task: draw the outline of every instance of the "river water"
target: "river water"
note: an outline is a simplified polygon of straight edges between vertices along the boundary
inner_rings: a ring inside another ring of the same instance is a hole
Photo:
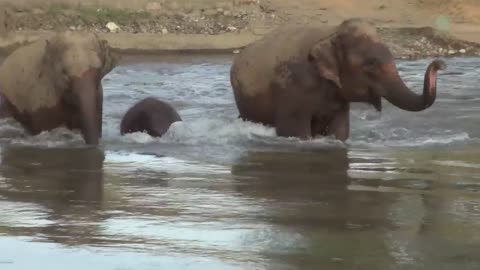
[[[33,137],[26,136],[15,122],[4,119],[0,124],[1,152],[0,183],[0,270],[51,269],[92,270],[156,269],[480,269],[480,69],[480,58],[454,58],[447,60],[448,69],[439,75],[437,100],[433,107],[421,113],[403,112],[384,101],[384,112],[378,113],[368,105],[354,104],[351,114],[351,139],[345,144],[327,138],[304,141],[275,137],[273,129],[239,120],[229,82],[230,56],[171,56],[152,59],[148,57],[125,62],[104,78],[104,137],[100,148],[85,148],[79,135],[60,129]],[[119,123],[123,114],[133,103],[147,96],[155,96],[174,104],[184,121],[174,124],[164,137],[156,140],[144,134],[119,135]],[[407,84],[420,91],[428,60],[399,61],[399,69]]]

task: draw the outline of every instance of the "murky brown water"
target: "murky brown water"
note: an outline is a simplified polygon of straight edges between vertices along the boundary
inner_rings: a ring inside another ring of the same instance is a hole
[[[378,115],[369,107],[357,105],[352,113],[352,139],[345,145],[325,138],[304,142],[292,139],[275,138],[271,129],[239,121],[228,82],[229,58],[198,58],[159,64],[155,62],[118,67],[105,81],[105,115],[103,144],[98,149],[84,148],[78,135],[61,129],[34,137],[25,136],[14,122],[1,122],[0,209],[0,270],[51,269],[350,269],[480,269],[480,134],[477,103],[480,98],[478,69],[480,59],[449,59],[449,72],[440,76],[438,102],[428,111],[415,114],[400,111],[386,104],[382,115]],[[123,113],[134,102],[148,95],[154,95],[173,103],[185,121],[174,126],[165,138],[153,139],[141,133],[120,137],[117,126]],[[426,61],[401,62],[402,74],[411,86],[420,86]]]

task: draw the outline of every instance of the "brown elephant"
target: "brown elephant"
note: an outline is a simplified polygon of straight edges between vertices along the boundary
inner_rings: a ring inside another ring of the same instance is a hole
[[[80,129],[87,144],[97,145],[101,136],[102,130],[103,92],[101,79],[114,68],[118,60],[111,52],[107,42],[99,39],[96,34],[87,32],[76,32],[68,31],[58,33],[17,49],[7,57],[0,68],[0,96],[1,116],[11,116],[19,122],[31,134],[35,135],[43,131],[47,131],[62,126],[72,129]]]
[[[170,104],[152,97],[147,97],[134,105],[128,110],[122,119],[120,129],[122,135],[129,133],[140,132],[146,131],[151,137],[161,137],[167,132],[172,123],[182,120],[177,112]]]
[[[278,136],[308,138],[318,135],[328,136],[333,135],[338,139],[344,141],[349,137],[349,102],[366,102],[371,104],[381,112],[381,96],[396,106],[407,111],[420,111],[432,106],[436,97],[436,81],[437,71],[445,68],[445,63],[440,60],[433,61],[426,70],[423,95],[417,95],[408,88],[399,76],[395,63],[394,57],[386,45],[381,42],[376,30],[370,23],[358,18],[343,21],[340,25],[331,28],[311,26],[291,26],[273,31],[261,39],[249,45],[233,60],[230,77],[236,103],[241,119],[275,127]]]

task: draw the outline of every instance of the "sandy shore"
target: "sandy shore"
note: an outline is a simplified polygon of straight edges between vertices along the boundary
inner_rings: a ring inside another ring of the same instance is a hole
[[[368,19],[376,25],[384,42],[390,47],[396,57],[409,59],[425,57],[472,56],[480,55],[480,25],[472,11],[478,6],[457,10],[462,1],[456,1],[455,10],[448,5],[449,1],[435,3],[424,0],[413,6],[397,1],[371,0],[359,0],[357,5],[352,5],[350,1],[342,0],[321,2],[306,0],[291,1],[281,0],[259,1],[233,0],[229,6],[228,1],[204,0],[203,8],[197,10],[192,7],[180,6],[174,0],[168,0],[161,3],[176,3],[176,9],[161,9],[164,13],[141,9],[114,9],[106,7],[98,8],[60,5],[30,8],[27,1],[22,2],[27,7],[0,6],[0,53],[6,55],[18,47],[58,31],[68,30],[77,31],[95,31],[111,45],[117,52],[128,55],[149,54],[198,53],[198,54],[223,53],[232,54],[280,25],[292,23],[301,24],[319,23],[327,25],[335,25],[352,16]],[[109,22],[113,22],[119,29],[114,31],[105,26]]]
[[[170,34],[166,35],[145,33],[99,33],[101,37],[107,40],[112,48],[118,53],[123,55],[168,54],[233,54],[263,36],[247,32],[243,33],[231,33],[215,35],[189,34]],[[429,57],[472,56],[480,56],[480,44],[435,32],[432,28],[424,27],[389,27],[378,29],[383,39],[391,49],[396,57],[402,59],[415,59]],[[15,49],[23,45],[54,33],[53,31],[19,31],[0,37],[0,54],[7,55]]]

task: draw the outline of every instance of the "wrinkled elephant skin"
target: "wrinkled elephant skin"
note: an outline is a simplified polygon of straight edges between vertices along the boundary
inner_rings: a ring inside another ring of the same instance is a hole
[[[278,136],[295,137],[306,139],[318,136],[332,136],[343,141],[349,138],[349,122],[350,102],[365,102],[371,104],[378,110],[382,110],[381,97],[401,109],[411,111],[425,110],[433,104],[436,96],[437,71],[445,68],[445,62],[436,59],[427,67],[422,95],[412,92],[401,79],[395,64],[394,57],[390,51],[380,40],[375,28],[369,23],[361,19],[354,18],[345,21],[336,27],[312,26],[290,26],[273,31],[257,41],[249,45],[235,58],[230,71],[230,78],[237,107],[242,119],[275,127]]]

